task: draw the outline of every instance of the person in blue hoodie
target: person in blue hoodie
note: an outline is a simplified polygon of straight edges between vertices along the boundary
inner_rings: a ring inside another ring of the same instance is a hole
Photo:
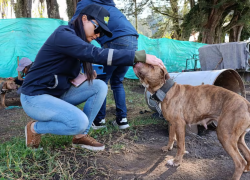
[[[121,12],[115,7],[115,3],[111,0],[82,0],[77,4],[77,8],[75,13],[71,20],[72,21],[78,16],[82,8],[86,7],[90,4],[97,4],[103,7],[110,12],[110,18],[108,26],[113,35],[112,37],[104,36],[96,39],[99,44],[104,48],[121,49],[126,49],[136,51],[138,47],[138,42],[137,40],[139,35],[136,30],[133,26]],[[110,66],[104,65],[104,69],[103,72],[107,74],[99,75],[98,74],[97,78],[103,80],[106,84],[110,80],[111,89],[113,92],[114,97],[116,106],[116,119],[113,123],[114,125],[119,127],[119,129],[125,129],[129,127],[127,119],[127,111],[125,93],[124,89],[123,84],[124,77],[128,70],[129,66]],[[105,127],[106,105],[106,98],[103,104],[92,125],[92,129],[99,129]]]
[[[71,24],[60,26],[53,32],[40,49],[33,64],[25,78],[22,86],[21,95],[21,101],[23,108],[27,115],[34,119],[27,124],[25,128],[26,146],[33,148],[38,148],[41,140],[41,134],[74,135],[72,142],[73,146],[77,146],[93,150],[104,150],[105,146],[88,135],[89,128],[101,107],[107,94],[107,85],[103,81],[95,79],[96,75],[92,67],[92,63],[113,66],[132,66],[137,62],[145,62],[154,65],[158,65],[164,68],[162,61],[154,56],[147,54],[143,51],[104,49],[96,47],[89,42],[104,35],[111,37],[112,34],[107,25],[108,24],[110,15],[108,11],[101,6],[92,4],[82,9],[77,18]],[[82,80],[88,79],[76,88],[71,82],[78,78],[81,70],[81,63],[83,66],[85,75],[81,75]],[[83,110],[80,110],[76,105],[83,103],[86,102]]]

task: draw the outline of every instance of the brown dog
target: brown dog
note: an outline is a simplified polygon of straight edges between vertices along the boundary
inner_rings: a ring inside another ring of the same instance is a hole
[[[182,85],[175,83],[170,89],[161,103],[161,107],[163,115],[169,122],[169,143],[161,149],[164,151],[172,150],[176,135],[177,141],[177,153],[174,159],[168,161],[168,165],[178,166],[182,161],[185,150],[185,125],[196,124],[200,124],[205,125],[214,120],[218,122],[217,133],[218,138],[224,148],[234,161],[235,169],[232,179],[239,180],[243,172],[247,172],[250,171],[250,151],[245,142],[245,135],[250,129],[250,103],[243,97],[235,93],[220,87],[211,85],[202,85],[198,86]],[[137,63],[134,67],[134,71],[137,76],[150,93],[154,94],[157,90],[161,88],[170,77],[166,69],[162,69],[157,66],[153,66],[145,63]],[[240,150],[244,156],[241,155]]]
[[[1,100],[1,104],[0,108],[4,108],[6,107],[5,102],[5,98],[6,94],[8,91],[17,89],[17,86],[13,80],[0,80],[0,85],[1,89],[0,87]]]

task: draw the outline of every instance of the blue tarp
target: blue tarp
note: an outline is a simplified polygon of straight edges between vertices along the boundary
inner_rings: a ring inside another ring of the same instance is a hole
[[[68,22],[57,19],[41,18],[18,18],[14,19],[0,19],[0,55],[1,53],[0,62],[0,77],[17,77],[17,70],[16,72],[17,65],[17,57],[19,57],[19,61],[23,57],[27,57],[33,61],[35,60],[36,55],[43,44],[53,31],[59,26],[68,24]],[[142,50],[145,49],[146,53],[155,55],[159,58],[162,59],[167,68],[168,72],[179,72],[185,69],[186,63],[186,59],[191,58],[194,54],[198,54],[198,48],[206,44],[204,44],[186,41],[181,41],[164,38],[158,39],[151,39],[145,36],[140,35],[138,41],[138,50]],[[125,77],[127,78],[136,79],[131,66],[128,72]],[[192,69],[194,65],[192,64],[195,62],[190,62],[188,65],[188,69]],[[99,47],[101,46],[97,42],[91,43]],[[198,68],[201,66],[198,62]]]

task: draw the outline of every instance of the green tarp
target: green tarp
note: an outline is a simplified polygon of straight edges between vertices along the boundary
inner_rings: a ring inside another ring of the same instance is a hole
[[[186,65],[186,59],[188,59],[192,58],[194,54],[198,55],[198,49],[203,46],[205,45],[205,44],[186,41],[181,41],[165,38],[156,39],[152,39],[142,35],[141,34],[138,40],[138,50],[145,50],[147,54],[152,54],[156,56],[163,61],[169,73],[170,72],[180,72],[185,69]],[[133,79],[137,79],[137,78],[134,74],[132,67],[130,67],[125,77]],[[188,60],[188,64],[187,69],[194,69],[194,60]],[[198,61],[197,68],[200,68],[200,64]]]
[[[0,19],[0,56],[1,54],[0,61],[0,77],[17,77],[17,70],[16,72],[17,65],[17,56],[20,60],[22,57],[26,57],[33,61],[35,60],[36,55],[43,44],[51,34],[58,26],[67,24],[68,22],[56,19],[34,18],[18,18],[14,19]]]
[[[17,56],[20,60],[23,57],[27,57],[33,61],[34,61],[36,55],[43,44],[53,31],[59,26],[68,24],[68,22],[56,19],[40,18],[18,18],[14,19],[0,19],[0,55],[1,53],[0,62],[0,77],[17,77],[17,70],[16,72],[17,65]],[[206,44],[204,44],[185,41],[181,41],[164,38],[158,39],[151,39],[145,36],[140,35],[138,41],[138,50],[144,49],[146,53],[155,55],[163,61],[167,68],[168,72],[179,72],[185,69],[186,63],[186,59],[191,58],[194,54],[198,54],[198,48]],[[125,77],[127,78],[136,79],[132,68],[131,66]],[[193,69],[194,61],[188,61],[188,69]],[[97,42],[93,42],[94,45],[100,47]],[[198,62],[198,69],[200,65]]]

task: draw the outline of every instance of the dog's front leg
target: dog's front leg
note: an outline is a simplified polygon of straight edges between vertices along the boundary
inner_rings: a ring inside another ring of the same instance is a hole
[[[163,152],[166,152],[173,149],[174,142],[176,141],[175,125],[174,123],[170,123],[169,121],[168,125],[169,131],[169,140],[167,146],[163,146],[162,149]]]
[[[175,128],[175,131],[177,139],[177,153],[174,159],[169,160],[167,163],[168,164],[174,166],[179,166],[181,164],[183,157],[183,156],[185,152],[185,121],[179,120],[177,120]]]
[[[4,93],[2,94],[1,95],[1,104],[3,108],[6,108],[5,101],[5,93]]]

